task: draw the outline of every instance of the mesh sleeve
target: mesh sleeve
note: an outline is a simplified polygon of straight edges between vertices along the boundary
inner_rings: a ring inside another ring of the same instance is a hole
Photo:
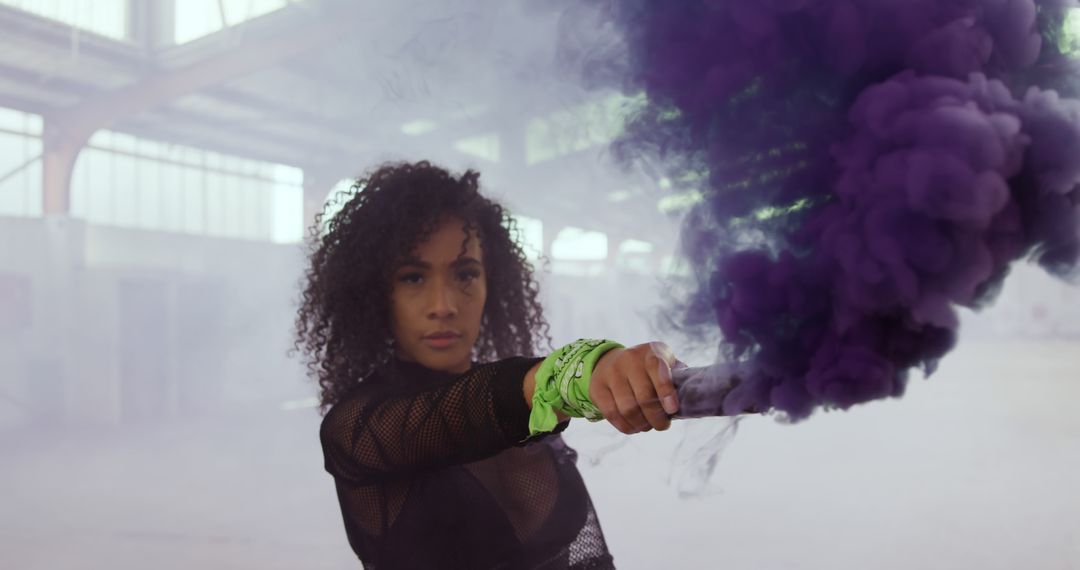
[[[393,378],[383,378],[369,386],[363,386],[346,399],[337,403],[324,418],[320,431],[326,469],[332,475],[353,485],[370,485],[413,476],[426,471],[486,458],[512,446],[528,442],[528,419],[530,411],[522,392],[523,377],[541,358],[512,358],[488,364],[479,365],[459,376],[421,385]]]

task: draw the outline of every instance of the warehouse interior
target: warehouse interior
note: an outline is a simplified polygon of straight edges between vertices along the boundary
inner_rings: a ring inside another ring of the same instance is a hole
[[[348,568],[357,566],[345,540],[331,482],[322,469],[314,384],[290,347],[307,237],[358,175],[385,161],[426,159],[454,170],[477,169],[486,192],[510,207],[537,271],[555,346],[580,337],[616,337],[627,345],[657,338],[664,294],[684,269],[678,254],[679,219],[700,196],[674,189],[646,163],[619,162],[610,147],[634,105],[634,96],[582,80],[591,56],[613,48],[607,31],[594,25],[586,2],[426,0],[0,0],[0,451],[13,468],[0,468],[0,559],[23,568],[178,568]],[[620,568],[654,568],[674,558],[700,568],[722,535],[736,567],[824,568],[820,560],[799,567],[797,551],[818,548],[809,513],[825,511],[821,532],[868,532],[836,513],[860,503],[859,493],[837,496],[838,490],[920,456],[923,466],[903,473],[914,486],[939,461],[947,481],[908,506],[882,503],[877,534],[904,534],[896,520],[921,517],[949,499],[957,509],[991,509],[983,526],[951,522],[954,540],[938,539],[930,526],[911,536],[925,549],[872,567],[900,568],[914,560],[968,560],[973,544],[1041,520],[1058,533],[1021,534],[1004,554],[981,567],[1012,568],[1029,549],[1042,548],[1057,569],[1080,563],[1080,504],[1065,491],[1080,464],[1080,426],[1066,401],[1080,395],[1080,297],[1074,287],[1021,268],[993,311],[963,315],[970,346],[932,382],[916,385],[910,406],[890,402],[846,425],[834,415],[794,436],[766,418],[753,418],[721,467],[723,490],[687,502],[673,488],[670,454],[679,439],[647,437],[628,447],[611,428],[574,426],[566,438],[576,446]],[[792,463],[894,433],[902,454],[844,464],[839,456],[822,461],[818,499],[779,490]],[[761,524],[808,532],[769,566],[752,565],[770,539]],[[979,487],[979,472],[1000,453],[982,438],[1010,446],[1011,478]],[[960,418],[962,381],[1001,385]],[[1044,504],[1019,494],[992,509],[982,499],[1042,481]],[[918,445],[951,417],[966,428],[929,452]],[[1020,388],[1004,376],[1032,369],[1049,379],[1039,389]],[[869,547],[832,558],[840,568],[878,560]],[[659,509],[664,530],[656,534],[637,524],[649,509]],[[683,442],[716,435],[712,424],[679,432]],[[686,347],[692,361],[716,358],[706,349]],[[1021,358],[1005,357],[998,347],[1026,346]],[[648,467],[634,466],[634,454],[652,458]],[[769,465],[765,479],[750,466]]]
[[[66,419],[108,423],[135,416],[153,417],[178,407],[212,405],[208,400],[169,392],[172,378],[199,376],[207,385],[228,383],[216,377],[265,376],[282,369],[274,359],[288,340],[289,303],[273,303],[277,313],[264,310],[267,295],[286,302],[302,263],[304,233],[335,192],[348,189],[351,179],[383,161],[427,159],[454,169],[477,168],[487,189],[508,203],[535,254],[552,253],[553,273],[570,279],[594,277],[607,268],[639,274],[660,266],[664,252],[655,241],[674,227],[637,180],[611,175],[598,166],[617,121],[618,95],[573,86],[569,71],[552,81],[554,58],[543,42],[559,25],[558,11],[541,8],[515,16],[534,21],[510,43],[490,22],[504,13],[479,17],[450,4],[383,6],[323,2],[119,2],[105,2],[31,11],[52,3],[7,3],[2,10],[4,35],[2,93],[5,142],[2,209],[7,242],[27,244],[10,250],[3,289],[11,292],[9,329],[26,329],[28,350],[16,350],[41,393],[10,395],[9,399],[55,402],[57,393],[73,406],[49,411]],[[196,363],[174,356],[200,344],[201,362],[227,362],[225,337],[250,338],[266,371],[192,370]],[[72,375],[97,378],[104,385],[83,385],[87,394],[67,393]],[[131,378],[159,377],[160,394],[134,394],[147,387]],[[593,191],[604,198],[597,207],[581,208],[579,194]],[[438,7],[446,12],[417,20],[409,15]],[[74,362],[59,356],[84,351]],[[137,343],[141,350],[125,351],[125,343]]]

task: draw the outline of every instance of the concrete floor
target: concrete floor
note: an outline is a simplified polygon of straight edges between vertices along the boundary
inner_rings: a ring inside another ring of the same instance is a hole
[[[965,342],[929,381],[913,380],[904,399],[870,404],[845,413],[820,414],[792,427],[761,416],[744,420],[712,477],[714,494],[682,500],[668,481],[675,444],[715,429],[710,421],[680,423],[671,432],[636,435],[592,465],[601,448],[625,440],[605,425],[579,422],[567,432],[567,440],[582,453],[580,464],[619,568],[877,569],[1080,569],[1080,392],[1080,341],[1032,340]],[[330,479],[323,471],[317,439],[318,416],[310,409],[287,411],[276,408],[240,410],[229,420],[211,418],[110,429],[5,434],[0,441],[4,461],[0,473],[0,567],[16,569],[174,569],[203,568],[330,569],[359,567],[346,544]]]

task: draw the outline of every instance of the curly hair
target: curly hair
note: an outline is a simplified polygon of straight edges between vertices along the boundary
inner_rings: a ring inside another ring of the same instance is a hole
[[[511,237],[517,226],[507,209],[479,194],[479,174],[471,169],[456,178],[446,170],[422,160],[415,163],[385,163],[354,182],[348,191],[339,192],[331,203],[344,205],[327,220],[327,210],[317,216],[309,231],[310,259],[297,313],[294,348],[304,353],[309,374],[319,382],[320,409],[324,413],[373,371],[391,360],[394,354],[390,318],[391,274],[401,260],[435,231],[445,214],[463,219],[468,231],[476,231],[483,249],[488,294],[483,311],[480,334],[473,348],[473,361],[488,361],[519,355],[531,355],[552,343],[538,298],[540,290],[520,244]]]

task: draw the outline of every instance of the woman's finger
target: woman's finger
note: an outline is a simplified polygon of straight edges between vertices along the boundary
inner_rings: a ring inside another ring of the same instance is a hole
[[[631,425],[621,414],[618,409],[612,392],[604,386],[598,386],[596,390],[590,390],[590,399],[597,407],[603,415],[606,420],[613,425],[616,429],[625,434],[629,434],[633,433],[633,429]]]
[[[677,392],[672,379],[671,370],[680,367],[686,367],[686,365],[676,358],[674,354],[665,343],[654,341],[649,345],[659,361],[655,367],[649,366],[649,375],[653,382],[654,389],[667,415],[673,415],[678,412],[679,404]]]
[[[623,374],[620,373],[610,385],[611,391],[615,401],[615,404],[621,416],[628,422],[632,429],[631,433],[635,433],[648,426],[649,422],[645,417],[640,407],[636,396],[628,378]]]
[[[629,373],[629,382],[634,392],[637,403],[645,418],[650,426],[660,431],[666,430],[670,425],[670,419],[662,406],[656,392],[653,378],[647,371],[663,362],[653,357],[647,357],[641,367],[636,368]]]

